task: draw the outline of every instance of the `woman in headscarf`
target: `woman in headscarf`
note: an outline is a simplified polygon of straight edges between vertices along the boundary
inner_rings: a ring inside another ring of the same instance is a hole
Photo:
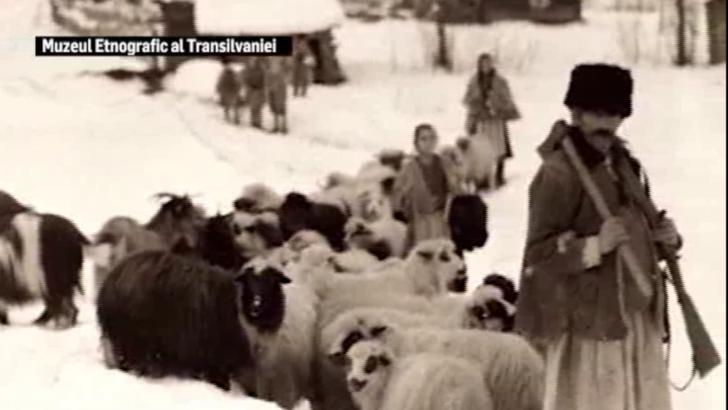
[[[493,64],[493,59],[489,53],[479,55],[477,71],[470,79],[463,101],[467,109],[466,124],[466,131],[469,136],[479,138],[488,138],[496,151],[499,158],[496,179],[499,186],[505,183],[504,168],[505,160],[513,156],[507,128],[507,122],[519,119],[521,114],[515,104],[507,82],[496,70]]]
[[[447,171],[436,151],[438,136],[433,126],[429,124],[420,124],[415,128],[414,139],[415,155],[409,162],[404,165],[395,183],[394,192],[394,205],[396,210],[400,212],[408,222],[410,248],[423,240],[438,238],[451,238],[446,218],[446,208],[451,197],[461,192],[456,177]]]

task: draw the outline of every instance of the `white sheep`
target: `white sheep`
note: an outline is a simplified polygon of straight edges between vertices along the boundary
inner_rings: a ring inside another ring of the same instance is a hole
[[[542,408],[544,385],[544,365],[540,356],[526,340],[519,336],[505,333],[465,329],[411,328],[403,327],[383,316],[378,323],[370,323],[364,338],[380,340],[397,355],[407,355],[419,353],[431,353],[446,354],[472,361],[478,365],[485,387],[489,390],[493,403],[493,408],[500,410],[536,410]],[[341,349],[341,345],[334,345],[329,352],[331,358],[340,360],[345,354]]]
[[[394,257],[404,257],[406,252],[407,240],[407,226],[403,223],[393,218],[390,213],[388,216],[384,216],[375,221],[370,222],[358,217],[353,217],[348,220],[345,226],[345,241],[350,248],[357,249],[363,249],[381,258]]]
[[[272,212],[265,212],[256,214],[243,211],[237,211],[233,213],[232,222],[232,227],[235,237],[235,241],[245,259],[251,259],[255,257],[268,254],[274,249],[282,245],[283,239],[280,229],[278,215]]]
[[[365,341],[357,344],[347,353],[348,364],[347,385],[354,401],[361,410],[492,410],[493,406],[488,391],[484,389],[477,366],[465,360],[442,354],[417,354],[403,357],[399,357],[379,341]]]
[[[325,269],[313,271],[312,284],[317,293],[322,300],[338,293],[351,291],[365,293],[376,293],[385,290],[400,292],[402,294],[418,295],[430,297],[446,293],[450,290],[455,291],[461,291],[462,285],[466,280],[466,268],[462,259],[456,254],[454,245],[450,240],[442,239],[433,239],[420,242],[414,247],[403,264],[392,264],[391,269],[381,269],[356,275],[336,275]]]
[[[315,333],[317,317],[317,299],[308,286],[294,283],[286,284],[288,280],[282,268],[262,258],[256,258],[244,266],[240,280],[243,284],[241,294],[243,317],[241,321],[251,345],[255,364],[255,385],[256,395],[260,398],[274,401],[283,408],[292,409],[300,400],[313,398],[313,368],[315,356]]]
[[[346,333],[346,339],[339,338],[348,329],[356,329],[360,327],[364,330],[370,330],[366,325],[358,326],[358,320],[362,317],[369,315],[376,317],[384,316],[402,326],[423,326],[431,323],[434,319],[420,312],[427,312],[430,304],[423,298],[411,298],[407,295],[384,291],[376,294],[370,294],[368,298],[361,294],[346,294],[341,297],[325,301],[320,306],[320,311],[317,334],[317,352],[316,367],[318,375],[318,393],[321,409],[331,410],[356,409],[345,384],[345,374],[342,368],[336,364],[340,356],[330,357],[331,346],[338,345],[349,345],[370,337],[369,334]],[[350,311],[352,303],[362,305]]]
[[[496,187],[496,173],[498,162],[497,151],[490,140],[488,138],[476,137],[472,138],[462,137],[457,140],[457,149],[462,153],[464,161],[465,167],[466,182],[479,186],[487,182],[490,188]]]
[[[323,236],[316,231],[304,230],[293,235],[280,250],[281,259],[284,264],[300,265],[307,268],[320,267],[318,268],[328,267],[339,273],[358,273],[370,270],[376,270],[376,267],[382,265],[381,261],[367,251],[360,249],[351,249],[341,252],[334,251]],[[310,248],[314,249],[308,253],[308,261],[301,263],[303,256]]]

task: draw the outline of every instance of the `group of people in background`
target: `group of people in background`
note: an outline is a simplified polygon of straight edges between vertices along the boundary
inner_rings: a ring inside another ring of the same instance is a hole
[[[235,72],[229,60],[223,59],[223,68],[216,85],[216,91],[224,113],[225,120],[235,124],[241,124],[241,110],[245,105],[250,111],[250,125],[255,128],[263,129],[263,113],[267,103],[273,119],[272,133],[288,133],[287,108],[288,84],[292,83],[293,97],[305,97],[312,78],[314,63],[313,55],[304,37],[295,37],[294,42],[294,48],[292,57],[270,57],[256,56],[240,61],[244,66],[242,73]]]

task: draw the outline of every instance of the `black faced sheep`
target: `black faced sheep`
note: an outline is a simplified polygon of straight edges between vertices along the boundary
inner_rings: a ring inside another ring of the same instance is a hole
[[[292,235],[299,231],[308,229],[317,231],[326,237],[329,243],[335,250],[339,251],[344,249],[344,226],[346,222],[346,215],[336,206],[328,204],[318,203],[314,203],[305,196],[299,193],[294,192],[287,195],[279,210],[279,217],[281,230],[285,240],[289,239]]]
[[[448,224],[450,228],[452,239],[461,255],[463,251],[472,251],[482,247],[486,244],[488,237],[487,223],[488,221],[488,211],[487,206],[481,198],[477,195],[456,195],[450,203],[448,214]]]
[[[198,244],[198,254],[201,259],[210,264],[228,270],[237,271],[243,266],[245,259],[241,250],[236,241],[233,226],[233,214],[223,215],[219,214],[207,219],[207,220],[200,233]]]
[[[304,285],[292,283],[280,267],[260,257],[250,262],[243,268],[241,277],[244,325],[252,346],[255,368],[256,385],[255,393],[258,398],[273,401],[285,409],[291,409],[302,399],[312,397],[312,374],[314,355],[314,334],[316,322],[316,298],[309,288]]]
[[[13,214],[9,219],[6,228],[0,232],[0,324],[8,324],[8,316],[4,306],[21,304],[42,298],[45,303],[45,309],[35,323],[43,325],[51,321],[57,329],[71,327],[76,323],[78,311],[73,300],[75,289],[81,291],[80,274],[83,262],[83,247],[90,243],[72,222],[61,216],[25,211]]]
[[[238,291],[233,273],[209,265],[196,259],[160,251],[148,251],[129,256],[115,266],[102,286],[97,301],[97,313],[106,363],[111,367],[153,377],[172,375],[205,380],[225,390],[229,390],[231,378],[252,365],[250,347],[239,318]]]
[[[360,410],[489,410],[493,408],[488,392],[484,389],[477,366],[465,360],[443,354],[416,354],[399,358],[393,351],[377,341],[365,341],[355,345],[347,354],[347,384],[352,395]]]

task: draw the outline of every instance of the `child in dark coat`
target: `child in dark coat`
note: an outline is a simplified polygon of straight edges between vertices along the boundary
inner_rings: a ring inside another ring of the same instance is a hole
[[[223,61],[223,69],[217,81],[216,88],[224,113],[225,120],[240,124],[240,93],[242,84],[238,76],[227,61]]]

